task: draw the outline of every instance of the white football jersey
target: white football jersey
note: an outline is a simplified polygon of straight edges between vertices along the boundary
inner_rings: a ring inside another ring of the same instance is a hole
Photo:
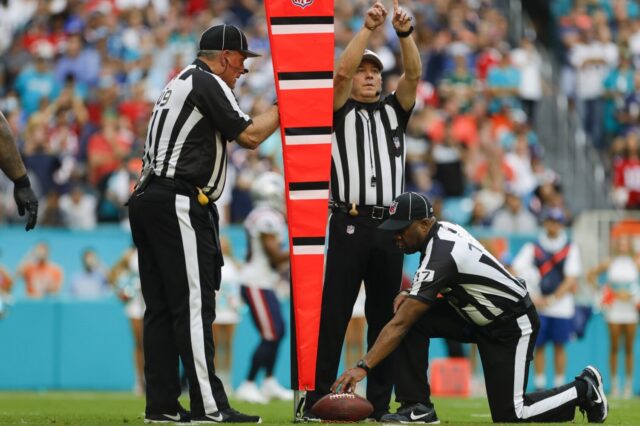
[[[244,223],[245,228],[249,245],[247,255],[246,263],[242,272],[242,284],[248,286],[258,288],[264,288],[273,289],[280,280],[280,274],[271,264],[261,242],[261,234],[274,234],[281,244],[285,241],[286,235],[286,223],[285,218],[281,212],[269,206],[263,205],[253,209],[247,217]]]

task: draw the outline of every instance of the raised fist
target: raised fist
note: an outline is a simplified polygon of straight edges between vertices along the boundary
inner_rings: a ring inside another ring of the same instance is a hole
[[[372,31],[384,23],[388,12],[384,6],[380,2],[376,2],[372,7],[368,9],[365,15],[365,19],[364,23],[365,27]]]

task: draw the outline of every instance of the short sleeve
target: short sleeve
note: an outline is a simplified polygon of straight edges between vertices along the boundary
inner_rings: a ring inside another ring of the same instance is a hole
[[[412,112],[415,106],[415,102],[409,110],[405,111],[400,104],[396,96],[396,92],[394,92],[386,97],[385,102],[392,107],[395,111],[400,125],[403,130],[406,130],[407,125]]]
[[[226,141],[232,141],[249,126],[252,122],[251,118],[241,110],[233,93],[229,87],[218,77],[202,71],[193,73],[194,83],[194,92],[195,103],[198,108],[205,117],[213,122],[215,128],[219,130]]]
[[[571,243],[570,247],[564,267],[564,271],[565,276],[570,277],[576,277],[581,276],[582,268],[579,250],[576,244]]]
[[[254,230],[255,234],[277,234],[280,232],[282,225],[282,221],[277,218],[274,214],[267,214],[269,215],[264,215],[256,220],[254,224]]]
[[[453,278],[457,273],[457,268],[454,260],[450,253],[454,242],[439,240],[432,240],[427,247],[424,257],[414,276],[410,292],[410,297],[421,301],[430,304],[434,303],[441,290],[449,286]]]

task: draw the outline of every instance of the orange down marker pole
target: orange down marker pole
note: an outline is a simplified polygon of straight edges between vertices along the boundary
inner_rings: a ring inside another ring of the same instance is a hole
[[[331,152],[334,53],[333,0],[266,0],[265,4],[280,113],[280,123],[283,148],[291,259],[292,301],[292,388],[301,391],[313,390],[315,386],[315,375],[324,268],[324,250],[327,222]]]

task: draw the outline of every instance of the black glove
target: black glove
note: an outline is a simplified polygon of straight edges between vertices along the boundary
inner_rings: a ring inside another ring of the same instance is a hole
[[[37,198],[31,187],[30,181],[27,175],[26,175],[14,181],[14,197],[18,210],[19,215],[23,216],[27,211],[28,215],[25,230],[28,231],[34,228],[37,222],[38,204]]]

